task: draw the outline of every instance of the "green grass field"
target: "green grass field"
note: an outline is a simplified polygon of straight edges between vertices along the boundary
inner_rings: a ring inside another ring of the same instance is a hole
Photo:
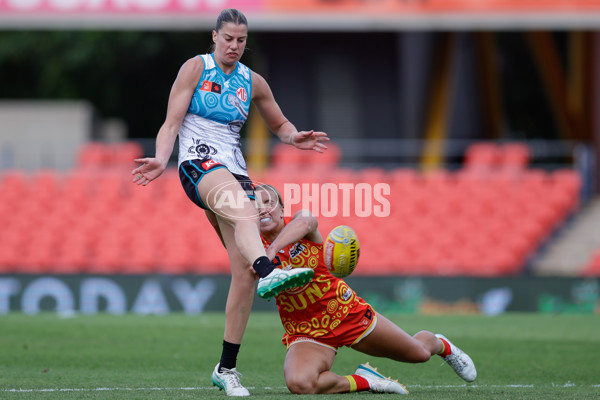
[[[127,315],[119,316],[102,315],[61,317],[54,314],[36,315],[9,314],[0,316],[0,399],[165,399],[180,398],[225,399],[226,395],[211,386],[210,375],[220,356],[224,314],[148,316]],[[443,333],[471,355],[479,369],[476,383],[466,385],[438,356],[423,365],[404,364],[370,357],[349,349],[340,350],[333,368],[335,373],[351,374],[359,363],[369,361],[383,373],[398,379],[409,388],[413,399],[600,399],[600,316],[508,314],[496,317],[393,315],[389,317],[411,334],[423,329]],[[286,390],[282,370],[285,350],[279,341],[283,330],[275,313],[253,313],[237,364],[243,375],[242,381],[255,398],[323,399],[335,396],[294,396]],[[360,393],[342,395],[344,399],[392,396]]]

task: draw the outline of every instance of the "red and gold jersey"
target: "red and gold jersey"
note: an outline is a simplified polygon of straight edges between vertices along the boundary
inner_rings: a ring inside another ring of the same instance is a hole
[[[287,336],[299,335],[316,338],[337,333],[336,329],[353,310],[366,305],[363,299],[357,296],[344,280],[334,277],[329,271],[324,262],[322,244],[312,242],[303,238],[298,242],[290,245],[280,251],[277,256],[282,264],[277,267],[283,269],[303,267],[308,267],[314,269],[314,277],[310,282],[300,287],[287,289],[276,296],[276,302],[281,320],[285,330],[284,344]],[[267,249],[270,244],[263,239],[263,243]]]

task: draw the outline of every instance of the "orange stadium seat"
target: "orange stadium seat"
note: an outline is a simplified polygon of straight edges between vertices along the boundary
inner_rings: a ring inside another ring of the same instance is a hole
[[[156,273],[158,265],[156,255],[157,251],[150,246],[146,246],[142,248],[135,247],[128,249],[126,260],[119,272],[125,274],[149,274]]]
[[[6,219],[0,222],[2,225],[3,229],[0,229],[0,243],[3,243],[0,247],[0,273],[11,273],[17,271],[17,267],[20,263],[20,260],[24,253],[25,237],[18,232],[13,222]]]
[[[193,247],[187,244],[185,241],[177,239],[177,241],[173,242],[165,243],[161,250],[157,251],[157,258],[158,270],[164,273],[175,274],[182,274],[190,272],[192,269],[198,262],[197,256],[198,252],[194,251]]]
[[[505,143],[500,148],[500,167],[506,171],[519,172],[523,171],[528,167],[530,156],[530,151],[528,145],[521,143]]]
[[[192,266],[190,270],[192,273],[207,274],[230,274],[230,268],[226,250],[220,244],[220,247],[214,247],[211,249],[204,248],[195,250],[196,256],[195,262]]]
[[[17,266],[22,253],[17,247],[2,246],[0,249],[0,274],[8,274],[12,273],[17,272]]]
[[[54,236],[51,232],[40,230],[31,229],[27,235],[27,239],[23,244],[22,253],[17,262],[18,271],[22,273],[49,273],[55,262],[57,244]]]
[[[292,173],[297,173],[302,170],[315,169],[322,171],[328,168],[335,168],[339,163],[341,159],[341,150],[337,144],[333,142],[327,142],[327,151],[321,153],[314,151],[300,150],[292,146],[282,143],[278,143],[273,147],[272,154],[272,168],[288,170]]]
[[[129,167],[132,169],[136,167],[134,160],[135,159],[143,157],[143,149],[139,143],[131,141],[122,142],[111,144],[112,155],[111,160],[112,163],[118,166]]]
[[[592,257],[584,267],[582,274],[582,276],[587,277],[600,277],[600,249],[593,253]]]
[[[373,185],[379,183],[388,183],[389,181],[386,169],[380,168],[371,167],[369,168],[364,168],[356,172],[355,177],[357,183],[367,183]]]
[[[15,201],[20,201],[30,195],[32,191],[28,176],[25,172],[16,170],[10,170],[0,173],[0,199],[2,202],[11,203]]]
[[[83,145],[79,150],[77,156],[77,165],[84,168],[97,167],[108,164],[110,160],[110,153],[108,152],[105,144],[100,142],[90,142]]]
[[[277,143],[274,147],[272,151],[272,167],[275,169],[297,168],[301,168],[305,166],[305,158],[303,153],[294,147],[283,143]]]
[[[38,170],[33,174],[31,183],[33,192],[34,192],[36,198],[48,200],[54,200],[59,195],[62,190],[62,177],[55,170]]]
[[[108,143],[102,142],[89,142],[83,145],[79,150],[77,156],[77,166],[84,168],[94,168],[111,166],[120,168],[127,167],[135,167],[134,159],[139,158],[143,156],[143,149],[138,143],[130,141],[125,142]]]
[[[466,150],[465,154],[464,167],[469,170],[484,170],[484,171],[496,169],[501,161],[501,150],[497,145],[489,143],[477,143],[472,145]]]
[[[50,269],[54,273],[81,273],[85,272],[90,261],[89,249],[91,241],[87,236],[76,231],[66,233],[59,241],[56,248],[57,254],[55,257],[55,265]]]
[[[121,237],[113,232],[102,232],[92,243],[90,247],[90,262],[87,268],[87,272],[92,273],[107,274],[120,273],[123,266],[127,261],[127,255],[123,241]]]
[[[355,228],[361,243],[361,260],[356,275],[432,275],[498,276],[521,273],[528,259],[579,205],[579,194],[582,184],[580,175],[574,170],[543,171],[528,168],[530,154],[528,149],[517,143],[473,146],[465,156],[465,168],[454,172],[442,170],[425,173],[406,168],[387,170],[375,168],[352,170],[339,167],[340,155],[337,145],[329,143],[331,155],[298,150],[286,145],[279,146],[273,157],[273,166],[259,175],[266,183],[273,184],[285,195],[285,183],[389,183],[391,191],[389,195],[390,215],[382,219],[373,215],[363,218],[355,215],[356,197],[353,191],[348,199],[338,194],[337,203],[326,204],[337,209],[336,216],[319,216],[319,228],[324,236],[335,226],[344,224]],[[0,249],[0,273],[161,273],[230,274],[226,252],[202,211],[190,202],[181,187],[176,169],[167,170],[160,179],[143,188],[132,184],[130,175],[131,159],[141,155],[141,147],[131,144],[113,145],[90,143],[80,151],[80,165],[93,167],[76,169],[62,174],[48,169],[31,173],[8,171],[0,172],[0,223],[5,229],[0,232],[0,241],[10,244]],[[585,271],[590,276],[600,275],[600,261],[591,260]],[[345,205],[350,207],[351,215],[339,215]],[[318,214],[324,211],[322,204],[316,204]],[[293,211],[307,205],[297,204],[291,207]]]
[[[336,168],[339,164],[341,160],[342,156],[342,152],[339,146],[334,142],[326,142],[327,149],[324,153],[310,152],[311,156],[311,165],[316,168],[320,169],[327,168]]]

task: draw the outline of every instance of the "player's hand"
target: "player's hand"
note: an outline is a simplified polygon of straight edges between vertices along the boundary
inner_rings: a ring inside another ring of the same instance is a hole
[[[316,132],[313,130],[309,131],[302,131],[292,134],[290,141],[296,148],[306,150],[313,150],[322,153],[327,149],[327,146],[322,142],[326,142],[330,140],[325,132]]]
[[[160,160],[156,158],[141,158],[133,160],[137,163],[143,164],[132,170],[132,175],[134,175],[133,182],[138,184],[136,185],[146,185],[152,181],[160,176],[166,168]]]

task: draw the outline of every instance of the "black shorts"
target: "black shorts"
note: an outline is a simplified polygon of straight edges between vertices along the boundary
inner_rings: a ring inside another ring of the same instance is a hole
[[[219,163],[211,159],[195,159],[182,162],[179,168],[179,174],[180,180],[185,192],[190,200],[203,209],[207,210],[211,209],[204,204],[199,194],[197,186],[204,175],[212,171],[223,168],[228,169],[225,165]],[[250,178],[247,176],[231,173],[238,181],[250,199],[255,200],[254,186]]]

